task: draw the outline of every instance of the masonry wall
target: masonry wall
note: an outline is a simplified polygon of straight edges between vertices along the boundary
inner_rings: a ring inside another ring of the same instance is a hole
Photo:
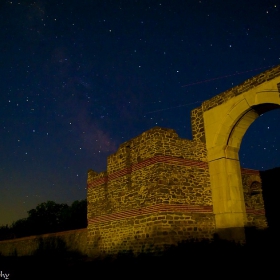
[[[195,141],[179,138],[175,130],[155,127],[122,144],[116,153],[108,157],[107,171],[99,173],[89,170],[88,175],[88,255],[115,254],[121,251],[131,250],[135,253],[159,250],[187,239],[196,238],[200,239],[204,238],[211,239],[215,231],[215,221],[213,212],[210,182],[207,160],[205,143],[199,140]],[[248,225],[262,228],[266,227],[266,222],[261,191],[261,182],[258,170],[241,169],[244,188],[244,198],[246,206]]]
[[[205,144],[199,141],[193,141],[179,138],[174,130],[156,127],[122,144],[116,153],[108,157],[108,167],[106,172],[97,173],[91,170],[88,173],[88,229],[83,229],[3,241],[0,241],[0,254],[8,256],[13,255],[21,256],[26,255],[32,255],[43,247],[47,249],[49,245],[84,254],[91,256],[116,253],[130,250],[136,253],[160,250],[184,240],[195,238],[200,239],[204,238],[211,239],[215,231],[215,221],[213,212],[210,183]],[[244,197],[248,221],[247,226],[253,226],[263,228],[267,227],[265,215],[260,176],[258,171],[247,169],[241,169],[244,191]]]
[[[43,253],[47,251],[54,250],[58,253],[60,249],[61,250],[69,252],[73,252],[78,253],[85,255],[87,254],[87,228],[82,229],[60,232],[56,233],[46,234],[35,236],[26,237],[15,239],[0,241],[0,255],[7,256],[30,256],[36,253]]]
[[[120,251],[129,250],[136,252],[147,251],[155,247],[161,248],[171,244],[175,244],[187,238],[211,238],[215,228],[214,217],[212,211],[212,203],[209,176],[206,157],[206,149],[204,143],[179,138],[174,130],[155,127],[135,138],[122,144],[116,153],[108,157],[108,164],[107,171],[98,174],[92,170],[88,172],[88,242],[90,254],[111,253],[116,253]]]

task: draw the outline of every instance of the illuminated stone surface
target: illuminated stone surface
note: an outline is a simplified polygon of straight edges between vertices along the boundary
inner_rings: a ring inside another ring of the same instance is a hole
[[[113,253],[126,250],[137,252],[155,251],[155,247],[161,248],[191,238],[212,238],[214,233],[218,233],[222,238],[244,240],[244,226],[252,226],[263,228],[267,227],[261,190],[261,180],[258,171],[240,168],[238,154],[242,138],[250,125],[259,115],[279,107],[280,66],[277,66],[237,86],[202,103],[200,107],[193,110],[191,114],[193,140],[179,138],[174,130],[155,127],[122,144],[116,153],[108,157],[106,172],[97,173],[91,170],[88,173],[88,253],[94,255]]]

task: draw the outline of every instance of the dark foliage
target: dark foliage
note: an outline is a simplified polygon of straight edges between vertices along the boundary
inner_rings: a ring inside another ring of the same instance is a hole
[[[87,227],[87,200],[82,200],[80,201],[74,201],[71,206],[64,204],[58,204],[52,201],[48,201],[40,204],[34,209],[28,210],[28,217],[23,219],[18,220],[10,226],[6,225],[0,227],[0,240],[3,240],[28,236],[69,230],[83,228]]]

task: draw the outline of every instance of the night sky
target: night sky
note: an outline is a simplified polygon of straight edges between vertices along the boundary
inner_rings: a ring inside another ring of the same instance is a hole
[[[88,169],[99,171],[106,170],[106,157],[117,151],[120,144],[155,126],[175,129],[180,137],[192,139],[191,131],[190,112],[204,101],[280,63],[280,1],[260,0],[249,1],[223,0],[180,1],[126,0],[64,0],[32,0],[10,1],[0,0],[0,156],[0,226],[27,216],[27,211],[48,200],[70,204],[75,200],[86,199],[86,182]],[[241,165],[250,169],[266,170],[280,165],[280,131],[279,127],[280,109],[264,114],[253,123],[244,136],[240,152]]]

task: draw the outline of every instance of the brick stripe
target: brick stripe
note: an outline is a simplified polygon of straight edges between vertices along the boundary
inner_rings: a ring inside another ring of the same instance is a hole
[[[107,215],[103,215],[89,219],[88,218],[88,222],[89,224],[96,223],[101,223],[110,222],[122,219],[126,219],[143,215],[161,212],[162,213],[170,212],[191,213],[213,213],[213,209],[212,206],[208,206],[188,205],[177,205],[161,204],[157,204],[159,205],[154,205],[143,208],[133,209],[125,211],[109,214]]]
[[[91,182],[87,184],[87,188],[93,187],[107,183],[108,179],[107,175],[106,177],[95,179],[97,180],[94,180]]]
[[[246,208],[246,213],[248,214],[261,215],[265,215],[265,210],[260,210],[262,209],[257,210],[257,209]]]
[[[178,165],[189,166],[196,166],[204,168],[208,168],[208,164],[209,163],[200,161],[192,160],[170,156],[159,155],[152,158],[147,159],[140,163],[134,164],[132,167],[132,171],[142,168],[155,163],[165,163]]]
[[[108,180],[110,180],[110,181],[118,178],[125,175],[130,174],[131,174],[131,168],[129,167],[115,172],[113,173],[108,176]]]
[[[89,188],[104,184],[108,182],[109,181],[117,179],[125,175],[128,175],[135,171],[156,163],[164,163],[172,165],[190,166],[194,166],[200,168],[208,169],[208,164],[207,162],[192,160],[181,158],[170,156],[159,155],[145,160],[139,163],[134,164],[130,167],[125,168],[112,173],[105,177],[94,180],[87,185],[87,188]],[[259,171],[250,169],[241,168],[241,174],[255,175],[259,175]]]
[[[241,172],[242,174],[255,175],[259,175],[259,171],[257,170],[242,168],[241,167]]]
[[[103,215],[89,219],[88,220],[88,224],[99,223],[103,223],[110,222],[123,219],[126,219],[143,215],[151,214],[160,212],[163,213],[169,212],[192,213],[213,213],[213,206],[184,205],[179,205],[159,204],[157,205],[150,206],[143,208],[133,209],[125,211],[110,214],[106,215]],[[246,210],[246,214],[262,215],[266,215],[264,210],[259,210],[248,208]]]
[[[190,166],[194,166],[200,168],[208,168],[208,163],[206,162],[192,160],[186,159],[170,156],[159,155],[145,160],[139,163],[133,164],[132,167],[128,167],[112,173],[107,176],[103,178],[99,178],[89,183],[87,187],[89,188],[97,186],[108,182],[109,181],[117,179],[122,176],[131,174],[131,173],[135,171],[153,164],[160,163],[165,163],[173,165]]]

